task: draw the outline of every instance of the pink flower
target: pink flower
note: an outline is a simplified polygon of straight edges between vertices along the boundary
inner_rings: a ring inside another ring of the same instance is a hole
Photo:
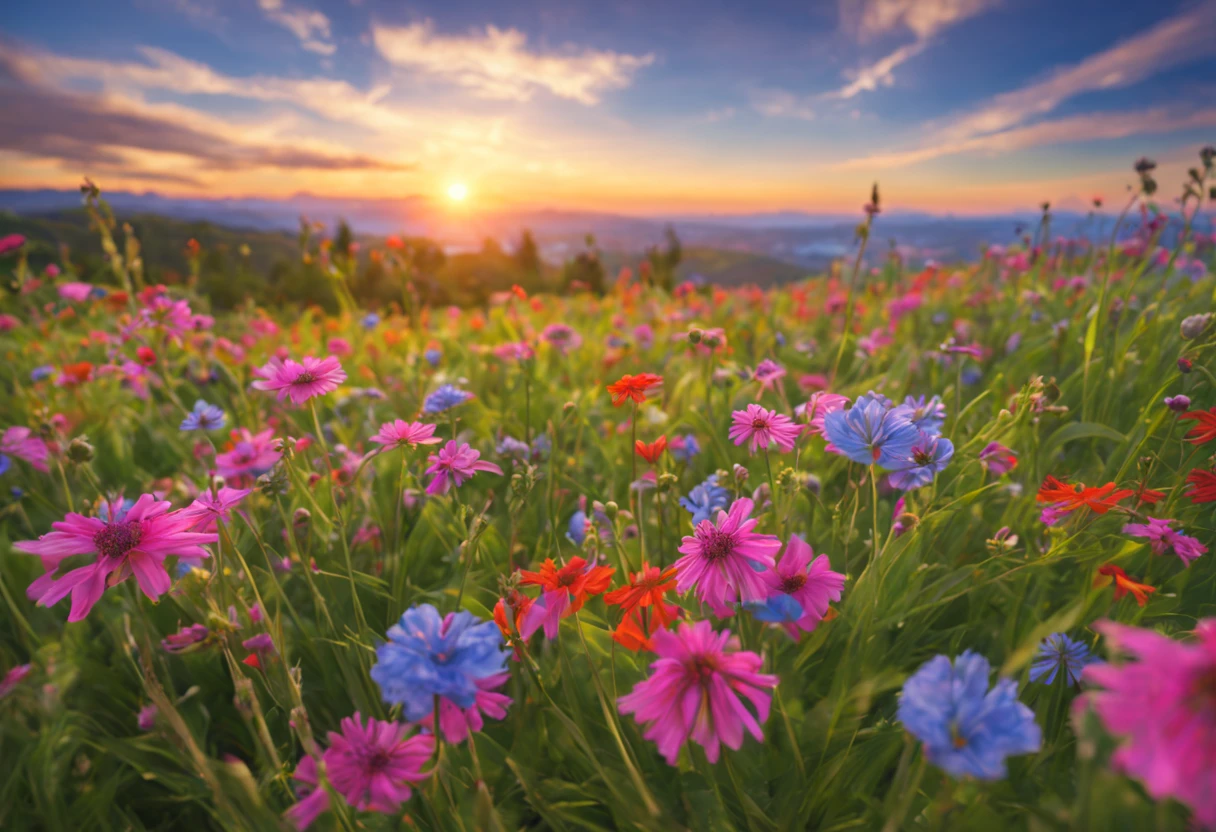
[[[266,391],[278,391],[277,400],[282,401],[289,397],[293,404],[299,405],[314,397],[330,393],[345,381],[347,377],[336,357],[330,356],[321,360],[307,355],[299,363],[291,359],[283,360],[274,357],[264,366],[253,372],[262,379],[253,383],[253,388]]]
[[[45,443],[40,437],[34,436],[29,428],[15,426],[7,429],[0,437],[0,453],[23,459],[38,471],[45,472],[49,470],[47,463],[48,449]]]
[[[430,465],[424,473],[436,475],[425,490],[427,494],[444,494],[453,486],[459,487],[463,482],[481,471],[502,475],[503,471],[498,465],[480,460],[480,452],[471,448],[466,442],[459,445],[450,439],[437,455],[431,455],[427,460]]]
[[[23,235],[17,234],[8,234],[0,238],[0,256],[6,255],[20,249],[24,244],[26,239]]]
[[[1092,705],[1107,730],[1124,740],[1113,758],[1113,766],[1142,781],[1150,795],[1157,799],[1172,797],[1190,806],[1199,825],[1216,828],[1216,687],[1216,619],[1205,619],[1196,626],[1197,644],[1181,643],[1151,630],[1130,627],[1110,622],[1097,622],[1093,626],[1109,640],[1111,647],[1130,655],[1133,660],[1121,663],[1088,665],[1082,679],[1103,688],[1087,693],[1083,700]]]
[[[533,358],[535,354],[531,346],[523,341],[518,342],[510,342],[497,345],[492,350],[492,354],[500,360],[507,361],[523,361]]]
[[[821,391],[812,394],[808,401],[795,407],[795,416],[809,424],[808,432],[813,435],[823,435],[824,427],[824,420],[827,414],[843,409],[851,401],[848,397],[838,394]]]
[[[659,629],[652,637],[655,652],[660,657],[651,666],[651,676],[635,686],[632,692],[617,701],[622,714],[633,714],[640,724],[646,725],[645,738],[654,742],[669,764],[675,766],[682,745],[689,739],[701,745],[711,763],[718,761],[721,743],[737,751],[742,745],[745,729],[758,741],[763,741],[762,723],[768,718],[771,696],[764,690],[775,688],[778,682],[777,676],[758,673],[763,661],[757,653],[739,650],[738,640],[731,637],[729,629],[716,634],[708,621],[682,623],[677,631]],[[739,695],[750,701],[756,715],[745,704]]]
[[[329,745],[322,757],[328,778],[335,791],[357,810],[393,813],[412,795],[410,784],[425,780],[431,773],[421,770],[434,751],[434,738],[429,735],[408,736],[409,727],[401,723],[368,719],[365,726],[361,714],[357,713],[341,721],[341,732],[328,732]],[[304,757],[292,777],[312,787],[302,800],[285,813],[298,829],[305,829],[329,807],[328,793],[318,785],[315,759]]]
[[[5,333],[11,331],[21,325],[20,319],[8,314],[0,314],[0,333]]]
[[[979,453],[979,459],[993,475],[1000,476],[1017,466],[1017,456],[1015,452],[997,442],[991,442]]]
[[[787,375],[786,369],[776,362],[770,359],[765,359],[758,364],[753,374],[753,380],[760,382],[761,391],[770,390]]]
[[[812,548],[800,536],[792,535],[779,562],[770,570],[760,575],[768,587],[770,597],[783,594],[792,597],[805,612],[797,621],[782,624],[790,635],[796,639],[800,636],[799,630],[811,633],[827,613],[830,601],[839,601],[845,584],[845,575],[831,571],[830,561],[826,555],[815,557]]]
[[[210,553],[201,545],[218,541],[216,534],[187,531],[196,523],[196,519],[171,511],[169,501],[158,501],[152,494],[143,494],[128,510],[119,499],[104,505],[101,517],[91,518],[71,512],[62,521],[52,524],[53,531],[36,540],[13,542],[13,550],[41,557],[45,573],[28,586],[27,595],[41,606],[50,607],[71,593],[73,600],[68,622],[83,620],[108,586],[113,586],[133,575],[147,597],[156,601],[172,584],[164,559],[174,555],[185,558],[207,558]],[[58,570],[62,561],[73,555],[97,554],[94,562],[59,575]]]
[[[446,697],[440,697],[440,727],[446,740],[453,744],[463,742],[471,733],[481,731],[484,724],[482,714],[497,720],[503,720],[512,701],[510,697],[494,691],[509,680],[509,672],[503,672],[474,680],[478,689],[473,707],[463,709]],[[419,724],[433,732],[433,712],[422,719]]]
[[[752,499],[740,498],[731,505],[729,511],[718,511],[716,525],[705,519],[694,529],[694,536],[684,536],[679,551],[685,555],[675,562],[678,577],[677,590],[680,594],[695,586],[700,600],[710,605],[715,615],[725,617],[733,613],[729,605],[737,601],[762,601],[767,598],[768,588],[753,564],[770,568],[774,566],[774,556],[782,544],[775,535],[757,534],[753,530],[758,521],[749,518],[754,505]]]
[[[23,680],[32,672],[32,665],[27,663],[23,665],[17,665],[9,669],[0,682],[0,699],[2,699],[10,694],[22,680]]]
[[[230,519],[230,509],[239,503],[250,493],[252,489],[240,489],[229,487],[221,487],[218,492],[211,490],[205,491],[192,503],[181,511],[182,515],[196,519],[198,526],[214,530],[217,519],[228,523]]]
[[[1127,524],[1122,528],[1123,533],[1150,541],[1153,552],[1158,555],[1165,555],[1170,548],[1183,560],[1185,566],[1190,566],[1193,561],[1209,550],[1197,539],[1172,529],[1171,525],[1175,520],[1149,517],[1146,524]]]
[[[384,450],[388,450],[394,446],[411,446],[439,444],[442,439],[433,435],[436,429],[436,425],[419,422],[408,423],[401,419],[382,424],[378,433],[370,438],[370,441],[385,446]]]
[[[137,326],[162,329],[170,336],[181,337],[194,328],[194,317],[188,302],[184,300],[174,301],[165,295],[156,295],[141,311]]]
[[[326,346],[328,351],[335,356],[348,356],[353,354],[353,349],[350,344],[346,339],[339,337],[335,337],[328,340]]]
[[[227,479],[235,481],[251,479],[271,469],[280,460],[282,453],[275,447],[274,432],[271,428],[253,435],[247,428],[239,428],[230,433],[234,443],[232,449],[215,456],[218,473]]]
[[[73,302],[82,302],[87,301],[94,288],[89,284],[81,282],[68,282],[58,286],[58,293],[60,297]]]
[[[780,451],[792,451],[802,429],[788,417],[775,411],[768,410],[757,404],[750,404],[744,411],[734,411],[732,415],[732,424],[728,436],[737,445],[742,445],[745,441],[749,443],[749,450],[753,453],[759,448],[767,449],[771,444],[776,446]]]

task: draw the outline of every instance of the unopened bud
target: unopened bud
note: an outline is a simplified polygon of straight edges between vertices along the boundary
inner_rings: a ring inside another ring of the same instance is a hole
[[[1186,374],[1190,373],[1194,367],[1191,359],[1184,357],[1180,357],[1177,362],[1178,369],[1181,373]]]
[[[689,329],[687,336],[690,343],[697,344],[701,342],[703,337],[703,332],[698,328]]]
[[[1180,323],[1180,332],[1183,340],[1193,340],[1199,337],[1209,326],[1213,318],[1213,313],[1205,313],[1188,316]]]
[[[307,525],[311,520],[311,513],[307,508],[301,507],[296,509],[293,515],[293,525],[300,526]]]
[[[604,512],[610,521],[615,521],[619,513],[619,505],[614,501],[609,501],[604,504]]]
[[[94,449],[88,440],[86,436],[82,435],[73,439],[69,444],[67,450],[67,455],[69,460],[74,463],[79,464],[87,463],[94,458]]]
[[[749,477],[749,472],[747,468],[739,464],[735,464],[732,469],[733,478],[740,484],[745,483]]]

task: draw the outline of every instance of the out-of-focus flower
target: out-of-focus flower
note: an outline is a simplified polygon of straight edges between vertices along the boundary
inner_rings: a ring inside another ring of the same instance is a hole
[[[979,459],[990,472],[997,476],[1001,476],[1016,467],[1018,462],[1016,453],[1009,448],[997,442],[991,442],[979,453]]]
[[[32,672],[32,664],[17,665],[9,669],[0,681],[0,699],[7,697],[17,686],[23,680]]]
[[[60,297],[71,302],[80,303],[88,300],[93,291],[94,287],[90,284],[81,282],[69,282],[58,285],[58,293]]]
[[[694,487],[688,495],[679,499],[679,504],[692,514],[691,522],[694,528],[704,521],[711,519],[717,511],[726,509],[731,501],[731,492],[727,489],[718,485],[718,474],[712,474],[702,483]]]
[[[944,424],[947,414],[946,408],[938,395],[926,400],[925,396],[915,397],[908,395],[903,403],[892,408],[892,414],[906,419],[922,432],[931,436],[939,434]]]
[[[1183,393],[1178,395],[1164,398],[1164,404],[1171,410],[1177,412],[1186,412],[1190,407],[1191,403],[1191,399]]]
[[[1158,555],[1164,555],[1171,549],[1182,559],[1185,565],[1190,566],[1193,561],[1208,551],[1206,546],[1195,538],[1184,534],[1171,528],[1175,520],[1149,517],[1144,524],[1126,524],[1122,530],[1124,534],[1148,540],[1154,553]]]
[[[442,438],[433,436],[437,425],[418,422],[407,422],[401,418],[381,425],[378,433],[372,436],[369,441],[383,446],[383,450],[390,450],[395,447],[399,447],[437,444],[443,441]]]
[[[1216,406],[1206,411],[1192,411],[1184,413],[1178,417],[1179,421],[1193,421],[1197,423],[1191,427],[1186,435],[1186,441],[1196,445],[1206,444],[1216,439]]]
[[[650,373],[643,373],[636,375],[624,375],[617,381],[606,387],[612,396],[612,402],[614,406],[621,406],[627,401],[638,403],[645,402],[649,393],[653,392],[655,388],[662,384],[663,380],[662,376]]]
[[[209,628],[202,624],[194,624],[185,627],[181,627],[178,631],[165,637],[161,642],[162,648],[168,652],[175,653],[183,653],[191,651],[208,640],[211,634]]]
[[[1142,607],[1148,602],[1148,595],[1156,591],[1154,587],[1137,582],[1130,578],[1124,570],[1115,564],[1107,564],[1099,568],[1098,575],[1094,583],[1095,587],[1108,585],[1113,581],[1115,587],[1114,592],[1114,600],[1118,601],[1130,592],[1136,600],[1138,605]]]
[[[196,401],[191,412],[182,421],[180,427],[181,431],[206,431],[222,429],[226,423],[226,414],[220,406],[209,404],[201,399]]]
[[[231,509],[237,505],[250,493],[252,489],[223,486],[217,491],[210,489],[204,491],[188,506],[182,510],[182,516],[196,518],[200,525],[212,530],[216,521],[229,522]]]
[[[11,456],[25,461],[37,470],[45,473],[49,471],[47,461],[49,454],[49,450],[43,439],[33,434],[30,428],[16,426],[6,429],[0,437],[0,459],[5,459],[4,468],[8,468],[6,456]]]
[[[426,397],[424,401],[423,412],[430,414],[441,413],[463,404],[473,399],[475,394],[456,387],[450,384],[444,384]]]
[[[688,462],[700,453],[701,449],[696,437],[692,434],[673,436],[668,445],[669,452],[674,459],[683,462]]]
[[[238,481],[242,479],[250,479],[271,470],[282,457],[281,451],[277,449],[272,427],[253,435],[246,427],[233,430],[230,434],[233,441],[230,450],[217,454],[216,461],[218,473],[230,481]]]
[[[480,452],[471,448],[466,442],[459,445],[453,440],[449,440],[435,455],[428,457],[429,466],[424,473],[435,475],[425,491],[429,494],[443,494],[453,487],[459,487],[465,480],[469,479],[479,472],[486,472],[502,475],[503,471],[498,465],[480,459]]]
[[[540,339],[549,344],[561,353],[564,354],[578,348],[582,343],[582,338],[572,327],[561,323],[552,323],[545,327],[540,334]]]
[[[1216,471],[1209,471],[1194,469],[1187,475],[1186,482],[1192,486],[1185,494],[1193,504],[1216,502]]]
[[[787,370],[776,362],[770,359],[764,359],[758,364],[753,373],[752,378],[759,383],[761,390],[771,390],[786,376]]]

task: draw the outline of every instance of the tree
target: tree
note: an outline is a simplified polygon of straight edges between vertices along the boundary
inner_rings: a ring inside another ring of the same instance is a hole
[[[538,278],[542,270],[542,266],[537,245],[530,231],[525,229],[514,254],[514,259],[519,270],[525,278],[531,277]]]
[[[675,272],[682,259],[682,245],[673,227],[669,225],[665,231],[666,249],[661,252],[658,246],[651,247],[647,252],[647,258],[651,268],[651,278],[655,284],[666,291],[671,291],[675,284]]]

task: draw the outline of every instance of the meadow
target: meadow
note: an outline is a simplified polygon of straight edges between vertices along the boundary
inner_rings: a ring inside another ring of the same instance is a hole
[[[374,257],[397,296],[370,308],[354,295],[350,242],[302,238],[300,255],[328,274],[337,308],[242,304],[212,311],[197,270],[168,287],[146,281],[139,248],[90,183],[83,195],[107,259],[89,270],[10,235],[0,241],[2,393],[0,409],[0,828],[11,830],[521,830],[1216,829],[1216,317],[1216,229],[1206,214],[1216,150],[1203,150],[1180,199],[1158,192],[1151,161],[1137,162],[1127,195],[1094,211],[1117,219],[1111,238],[1062,237],[1050,218],[971,262],[911,268],[870,242],[884,221],[878,188],[860,216],[855,251],[828,274],[769,289],[662,282],[649,267],[613,274],[597,292],[532,293],[518,286],[465,309],[425,303],[404,243],[392,237]],[[178,240],[193,264],[206,253]]]

